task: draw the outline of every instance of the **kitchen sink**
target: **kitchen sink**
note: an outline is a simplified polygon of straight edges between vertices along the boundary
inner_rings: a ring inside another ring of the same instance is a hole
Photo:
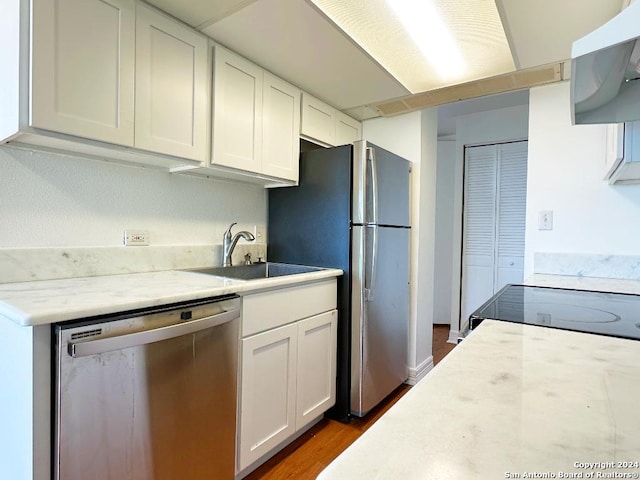
[[[323,270],[323,268],[270,262],[264,263],[257,263],[250,265],[242,265],[226,267],[213,267],[190,269],[187,271],[236,279],[247,280],[260,279],[314,272]]]

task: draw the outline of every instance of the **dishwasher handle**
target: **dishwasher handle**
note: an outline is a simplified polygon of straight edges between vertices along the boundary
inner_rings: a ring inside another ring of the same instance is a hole
[[[89,356],[136,346],[144,345],[193,333],[220,325],[231,321],[240,317],[240,309],[233,309],[221,313],[187,322],[139,332],[106,338],[74,343],[70,343],[68,347],[68,353],[72,358]]]

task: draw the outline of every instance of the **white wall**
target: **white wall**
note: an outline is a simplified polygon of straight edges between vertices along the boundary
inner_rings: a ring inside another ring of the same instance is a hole
[[[454,199],[455,183],[455,141],[437,141],[436,207],[435,249],[436,253],[434,267],[434,307],[433,318],[434,324],[440,324],[451,325],[451,294],[452,276],[451,265],[453,254]]]
[[[612,186],[603,180],[605,169],[605,149],[606,127],[602,125],[586,125],[572,126],[570,118],[569,82],[533,88],[530,95],[527,217],[525,247],[525,277],[534,272],[533,257],[535,252],[636,255],[640,253],[640,185]],[[553,231],[538,231],[538,212],[542,210],[553,210]]]
[[[377,118],[363,122],[363,138],[413,162],[412,181],[412,209],[411,296],[409,354],[410,382],[414,382],[423,376],[432,365],[432,323],[433,267],[430,263],[429,255],[433,256],[433,245],[428,245],[430,233],[426,230],[433,228],[424,217],[433,205],[423,208],[423,202],[430,198],[430,188],[435,198],[435,158],[425,160],[424,154],[425,128],[432,133],[434,150],[436,142],[437,120],[425,123],[422,112],[413,112],[408,114],[387,118]],[[424,178],[433,169],[433,174],[426,184],[422,184]],[[426,120],[437,115],[436,111],[426,114]],[[422,242],[427,242],[423,247]]]
[[[119,165],[76,157],[25,150],[0,146],[0,248],[92,246],[122,246],[123,229],[144,229],[150,231],[151,245],[176,245],[221,244],[223,231],[233,221],[239,221],[237,228],[253,229],[253,225],[266,226],[266,191],[260,187],[183,175],[175,175],[149,169]]]
[[[526,139],[528,135],[528,105],[504,108],[471,114],[458,117],[456,121],[455,178],[455,185],[453,205],[454,217],[451,268],[452,281],[451,288],[451,327],[450,338],[456,336],[460,328],[460,281],[462,241],[463,182],[464,146],[487,144]]]
[[[436,108],[421,110],[421,159],[420,170],[419,229],[417,260],[418,269],[417,282],[415,289],[417,295],[416,312],[417,323],[416,328],[416,360],[419,372],[426,361],[432,362],[433,327],[435,270],[436,208],[437,166],[437,141],[438,113]]]
[[[413,112],[407,114],[386,118],[382,117],[364,121],[363,124],[363,139],[371,142],[409,160],[415,164],[420,164],[421,160],[421,112]]]

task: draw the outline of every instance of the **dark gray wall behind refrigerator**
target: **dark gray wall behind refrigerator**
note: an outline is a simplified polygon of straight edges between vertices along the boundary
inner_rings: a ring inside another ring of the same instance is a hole
[[[267,257],[269,261],[320,266],[342,269],[346,274],[338,278],[338,307],[339,315],[338,332],[336,405],[330,412],[331,417],[346,421],[350,412],[350,293],[352,172],[352,145],[326,149],[320,149],[303,152],[300,158],[299,186],[269,190]]]

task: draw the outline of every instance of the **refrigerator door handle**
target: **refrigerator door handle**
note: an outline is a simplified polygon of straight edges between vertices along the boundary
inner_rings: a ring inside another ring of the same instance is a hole
[[[374,294],[377,258],[378,250],[378,225],[372,225],[367,227],[367,233],[371,235],[371,252],[367,252],[367,257],[364,264],[369,266],[365,273],[364,288],[366,302],[370,302],[374,300]]]
[[[367,223],[378,224],[378,192],[377,169],[375,150],[373,147],[367,147],[367,164],[370,165],[371,173],[371,217],[367,219]]]
[[[363,140],[354,142],[353,153],[353,162],[352,209],[352,220],[354,224],[366,224],[368,212],[367,197],[367,183],[368,167],[367,142]]]

